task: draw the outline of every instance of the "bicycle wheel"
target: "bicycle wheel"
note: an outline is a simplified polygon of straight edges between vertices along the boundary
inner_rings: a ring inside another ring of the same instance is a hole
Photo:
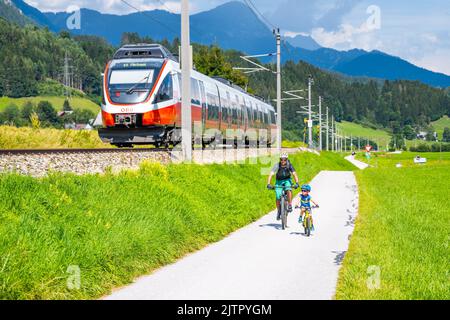
[[[281,205],[281,215],[282,229],[285,230],[287,226],[287,210],[286,199],[282,198]]]
[[[310,236],[311,226],[311,220],[309,216],[307,218],[306,216],[305,225],[305,235],[309,237]]]

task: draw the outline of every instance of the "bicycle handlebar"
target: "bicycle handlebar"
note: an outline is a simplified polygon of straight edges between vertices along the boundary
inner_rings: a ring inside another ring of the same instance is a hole
[[[314,209],[319,208],[319,206],[312,206],[309,208]],[[301,207],[297,205],[296,207],[295,205],[295,209],[300,209]]]
[[[279,186],[275,186],[269,185],[271,186],[267,188],[270,190],[273,190],[277,188],[281,188],[285,189],[289,188],[289,186],[284,185]],[[290,186],[292,188],[297,189],[300,187],[296,185],[292,185],[293,186]]]

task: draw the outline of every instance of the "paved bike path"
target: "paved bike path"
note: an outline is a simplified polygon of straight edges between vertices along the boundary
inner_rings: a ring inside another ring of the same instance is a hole
[[[323,171],[313,179],[311,196],[319,203],[320,208],[313,211],[316,229],[309,238],[303,235],[303,230],[298,223],[298,209],[288,217],[289,228],[283,232],[279,222],[275,220],[275,210],[259,220],[235,232],[223,240],[185,257],[175,263],[157,270],[153,274],[139,278],[133,284],[113,292],[107,299],[177,299],[184,300],[201,299],[224,299],[228,300],[255,299],[333,299],[340,266],[348,245],[358,207],[358,195],[355,177],[352,172],[333,172]]]
[[[350,156],[345,157],[346,160],[350,162],[358,168],[362,170],[363,170],[369,167],[369,165],[361,161],[357,160],[356,160],[354,156],[350,155]]]

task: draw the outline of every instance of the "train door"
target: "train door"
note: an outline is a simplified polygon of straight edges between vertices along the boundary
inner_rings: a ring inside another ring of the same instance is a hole
[[[240,105],[238,95],[235,95],[234,100],[234,104],[237,110],[237,118],[238,116],[237,127],[238,129],[242,129],[243,123],[243,116],[242,109]]]
[[[245,130],[247,131],[252,126],[251,121],[252,114],[251,110],[251,106],[249,101],[250,100],[243,98],[245,103],[246,117],[246,126]]]
[[[228,110],[228,115],[227,119],[228,123],[228,128],[233,128],[233,125],[235,121],[234,118],[234,109],[233,104],[231,100],[230,94],[227,90],[226,92],[227,106],[226,106]]]
[[[239,101],[241,106],[242,116],[242,122],[243,130],[245,131],[247,130],[248,122],[248,116],[246,107],[244,98],[242,96],[240,101]]]
[[[223,110],[223,103],[221,94],[218,86],[216,84],[215,86],[215,90],[217,90],[218,100],[218,120],[218,129],[221,133],[222,129],[222,120],[223,114],[222,116]]]
[[[200,89],[200,93],[202,112],[202,127],[204,131],[206,127],[207,106],[206,98],[206,94],[205,87],[203,81],[200,80],[199,83]]]

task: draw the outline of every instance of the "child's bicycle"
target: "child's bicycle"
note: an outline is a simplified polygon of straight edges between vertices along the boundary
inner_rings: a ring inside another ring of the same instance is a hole
[[[306,208],[305,206],[305,215],[303,219],[304,234],[308,237],[310,237],[312,228],[313,228],[312,213],[312,208],[318,208],[318,206],[312,206],[314,207]],[[301,207],[297,206],[296,206],[297,209]]]

